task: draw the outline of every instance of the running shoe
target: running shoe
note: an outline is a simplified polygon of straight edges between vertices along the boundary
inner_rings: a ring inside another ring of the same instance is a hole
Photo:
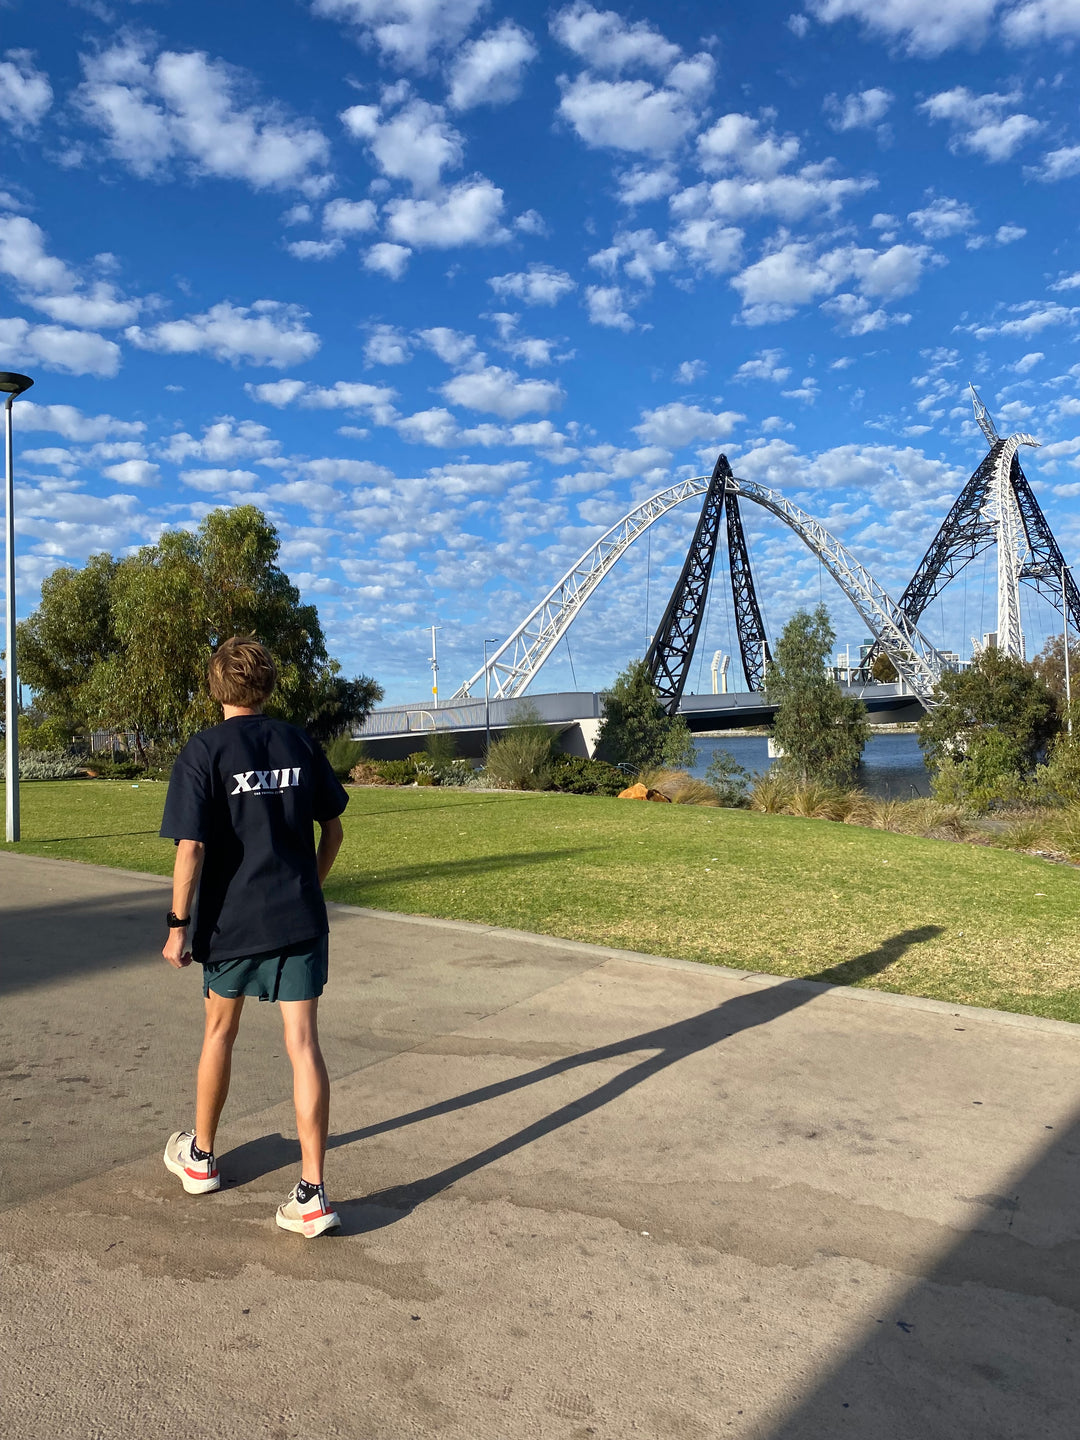
[[[303,1204],[297,1198],[298,1186],[294,1186],[287,1201],[277,1208],[276,1224],[285,1230],[302,1234],[307,1238],[314,1238],[341,1225],[340,1218],[327,1201],[324,1188],[320,1185],[316,1194]]]
[[[195,1159],[191,1152],[195,1137],[193,1132],[175,1132],[169,1137],[164,1154],[164,1163],[168,1170],[179,1177],[186,1192],[193,1194],[203,1194],[218,1190],[221,1184],[215,1155],[211,1154],[208,1159]]]

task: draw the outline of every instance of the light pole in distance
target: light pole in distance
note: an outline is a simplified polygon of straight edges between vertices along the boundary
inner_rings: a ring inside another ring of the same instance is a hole
[[[488,668],[488,645],[498,643],[497,638],[488,638],[483,641],[484,649],[485,697],[485,763],[490,744],[490,672]]]
[[[1066,586],[1066,574],[1072,567],[1063,563],[1061,569],[1061,583],[1063,622],[1064,657],[1065,671],[1066,703],[1066,719],[1067,735],[1072,736],[1071,693],[1070,660]]]
[[[6,838],[9,843],[20,839],[17,714],[17,685],[14,520],[12,407],[15,399],[34,384],[29,376],[13,372],[0,372],[0,393],[6,394],[5,415],[6,499],[6,666],[5,713]]]

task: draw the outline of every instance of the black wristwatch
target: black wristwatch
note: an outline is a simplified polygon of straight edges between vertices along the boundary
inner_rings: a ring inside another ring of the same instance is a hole
[[[182,918],[177,916],[174,911],[170,910],[166,916],[166,921],[167,925],[170,929],[177,928],[186,928],[190,923],[190,916],[186,918]]]

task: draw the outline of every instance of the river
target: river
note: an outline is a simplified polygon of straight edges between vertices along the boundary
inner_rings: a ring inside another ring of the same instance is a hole
[[[925,796],[930,794],[930,779],[914,732],[891,732],[873,736],[866,746],[856,782],[858,786],[877,798],[909,799],[916,795]],[[767,753],[767,737],[762,735],[729,735],[711,737],[695,736],[699,762],[690,770],[693,775],[703,777],[716,751],[722,749],[729,751],[738,763],[754,776],[763,773],[772,765]]]

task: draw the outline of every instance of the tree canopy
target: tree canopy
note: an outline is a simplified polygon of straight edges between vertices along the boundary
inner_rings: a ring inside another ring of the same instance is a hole
[[[169,531],[128,558],[95,555],[83,569],[61,568],[44,580],[40,607],[18,627],[19,668],[42,710],[74,729],[108,727],[134,731],[140,748],[148,741],[174,746],[220,717],[206,687],[207,661],[221,641],[238,634],[256,636],[271,651],[278,669],[278,686],[266,711],[304,727],[323,741],[361,721],[383,694],[371,677],[342,678],[339,664],[328,656],[316,607],[301,603],[299,592],[277,564],[280,544],[276,528],[251,505],[210,512],[195,531]]]
[[[766,674],[767,699],[778,706],[773,725],[773,738],[783,753],[782,767],[803,783],[849,784],[853,779],[869,734],[865,707],[857,698],[846,696],[827,673],[827,662],[836,638],[826,607],[820,603],[813,611],[799,610],[791,617],[780,636]]]
[[[943,761],[970,762],[981,769],[1031,774],[1060,725],[1057,700],[1049,685],[1026,663],[989,647],[966,672],[945,672],[935,692],[937,703],[920,721],[919,740],[931,769],[937,769]]]
[[[638,770],[663,765],[679,766],[693,763],[696,753],[685,719],[668,715],[661,704],[645,660],[638,660],[631,663],[616,679],[610,690],[603,695],[604,717],[598,739],[598,750],[616,763],[626,763]]]

